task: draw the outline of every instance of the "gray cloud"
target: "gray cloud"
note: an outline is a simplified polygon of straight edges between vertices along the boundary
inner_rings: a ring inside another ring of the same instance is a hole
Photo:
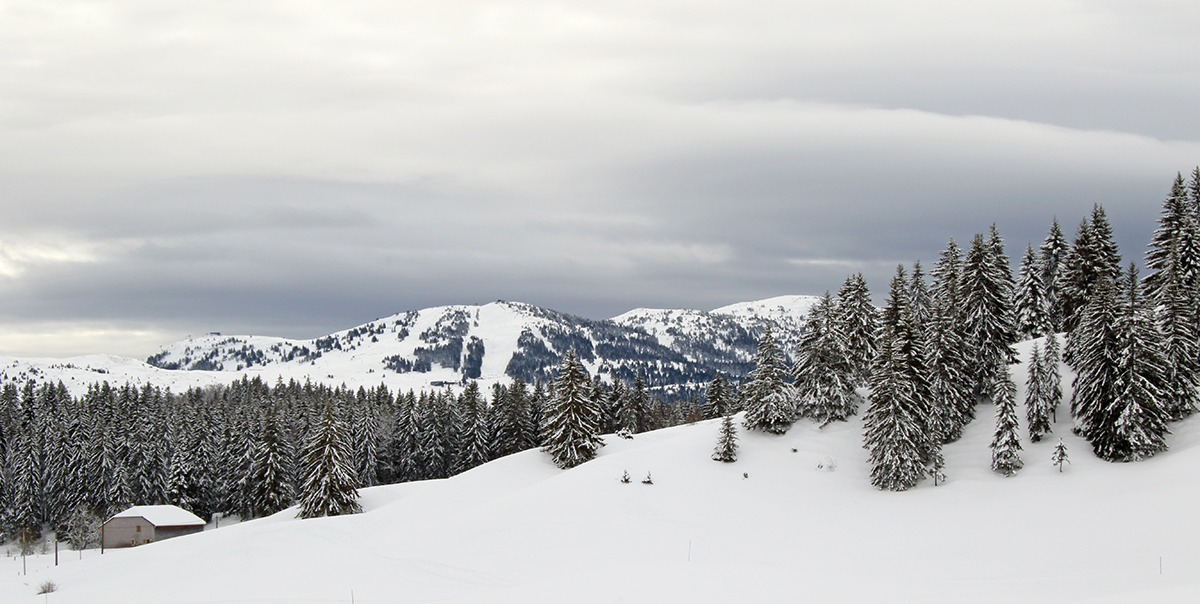
[[[790,3],[776,2],[660,4],[450,1],[431,4],[349,3],[8,3],[0,14],[0,181],[4,186],[0,244],[0,353],[51,354],[103,351],[143,356],[174,337],[213,330],[311,337],[387,314],[426,305],[516,299],[601,318],[639,306],[708,307],[785,293],[820,293],[861,269],[880,292],[897,262],[932,261],[951,235],[963,242],[996,221],[1017,259],[1027,240],[1041,240],[1054,214],[1069,234],[1094,203],[1105,204],[1127,258],[1139,258],[1173,174],[1200,163],[1200,119],[1195,116],[1200,67],[1191,30],[1200,9],[1175,3]]]

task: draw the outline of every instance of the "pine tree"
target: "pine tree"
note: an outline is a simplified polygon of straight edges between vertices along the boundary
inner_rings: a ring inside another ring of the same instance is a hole
[[[1118,325],[1118,342],[1119,346],[1117,395],[1104,410],[1091,440],[1097,456],[1110,461],[1139,461],[1167,449],[1165,438],[1169,432],[1167,425],[1168,415],[1166,398],[1160,388],[1165,367],[1161,339],[1153,320],[1152,311],[1141,294],[1136,267],[1132,263],[1124,281],[1126,293]]]
[[[1015,409],[1016,403],[1016,389],[1006,363],[1001,363],[996,370],[997,377],[994,398],[996,405],[996,428],[991,446],[992,454],[992,469],[1007,476],[1015,474],[1023,465],[1018,453],[1022,448],[1018,435],[1018,422]]]
[[[1056,423],[1058,406],[1064,397],[1061,385],[1061,372],[1060,365],[1061,359],[1060,348],[1056,334],[1052,332],[1046,336],[1042,360],[1044,369],[1043,376],[1046,381],[1042,388],[1045,393],[1052,423]]]
[[[1188,190],[1180,173],[1176,178],[1170,194],[1164,202],[1158,228],[1155,232],[1146,255],[1146,266],[1150,272],[1144,281],[1144,288],[1147,296],[1161,303],[1167,279],[1178,279],[1185,291],[1196,284],[1197,276],[1200,271],[1200,228]]]
[[[272,515],[290,506],[294,498],[292,461],[294,454],[287,439],[282,438],[277,405],[268,402],[263,430],[251,461],[249,481],[250,508],[252,517],[260,517]]]
[[[1020,267],[1021,278],[1017,292],[1016,309],[1017,331],[1026,338],[1040,337],[1052,330],[1049,314],[1049,306],[1043,281],[1044,270],[1038,257],[1033,250],[1032,245],[1028,245]]]
[[[974,384],[977,394],[990,395],[997,377],[995,372],[1000,363],[1015,363],[1015,351],[1010,347],[1017,339],[1014,321],[1011,289],[1008,282],[1010,278],[1000,267],[1008,261],[1002,256],[997,256],[998,240],[985,241],[982,235],[976,235],[966,258],[963,274],[963,289],[964,335],[968,350],[973,351],[969,366],[973,369]]]
[[[705,408],[705,418],[710,420],[734,413],[729,381],[725,375],[719,374],[710,381],[705,394],[706,403]]]
[[[908,288],[909,304],[911,314],[915,324],[924,328],[930,324],[933,303],[931,293],[925,279],[920,260],[914,262]]]
[[[794,391],[791,385],[786,383],[787,369],[783,354],[776,348],[772,328],[768,325],[759,343],[754,360],[755,368],[749,374],[750,380],[742,389],[744,396],[745,416],[743,421],[746,428],[759,430],[773,434],[784,434],[790,428],[795,417]]]
[[[878,329],[878,314],[871,302],[870,292],[862,272],[849,277],[838,292],[837,311],[837,319],[840,329],[846,340],[846,347],[854,374],[856,384],[865,385],[871,372],[872,363],[878,352],[876,333]]]
[[[855,391],[853,369],[845,344],[846,338],[841,332],[835,317],[836,310],[831,295],[827,292],[811,309],[797,352],[797,360],[792,369],[796,399],[801,416],[809,418],[823,426],[834,421],[845,421],[847,417],[857,412],[859,398]]]
[[[543,450],[549,453],[557,466],[564,469],[574,467],[592,459],[599,447],[603,445],[598,433],[601,410],[599,404],[590,398],[591,390],[589,377],[572,349],[567,354],[559,368],[559,374],[554,383],[552,395],[546,410],[543,440],[545,444]]]
[[[1160,273],[1162,284],[1158,294],[1157,326],[1162,337],[1164,363],[1162,388],[1166,401],[1167,412],[1172,419],[1177,420],[1189,416],[1200,408],[1200,333],[1196,304],[1196,284],[1188,286],[1180,276],[1178,263],[1168,261],[1165,269]],[[1172,246],[1170,254],[1175,255],[1179,246]]]
[[[961,289],[962,255],[955,241],[951,239],[934,269],[933,310],[928,338],[930,391],[937,412],[934,418],[943,442],[952,442],[959,439],[965,426],[975,418],[975,404],[973,374],[970,370],[967,344],[963,335],[965,331]]]
[[[1041,266],[1043,271],[1042,282],[1045,289],[1048,314],[1051,330],[1056,332],[1062,330],[1062,308],[1058,289],[1060,268],[1069,250],[1069,245],[1055,216],[1047,236],[1040,247]]]
[[[717,445],[712,455],[712,459],[716,461],[727,462],[735,462],[737,459],[737,432],[731,415],[727,415],[723,417]]]
[[[880,352],[876,358],[871,377],[871,393],[864,416],[864,447],[868,449],[871,468],[872,485],[880,489],[902,491],[913,487],[925,474],[926,435],[923,431],[923,419],[916,400],[916,389],[909,376],[908,360],[903,341],[895,336],[893,330],[885,329],[880,340]]]
[[[1096,285],[1090,301],[1080,314],[1079,326],[1068,335],[1066,349],[1076,372],[1071,404],[1075,432],[1094,444],[1105,422],[1104,411],[1117,398],[1120,375],[1119,371],[1120,345],[1117,328],[1119,311],[1116,298],[1115,285],[1104,275]]]
[[[650,429],[650,399],[645,382],[642,375],[637,373],[632,388],[627,389],[625,398],[618,413],[619,424],[632,433],[640,433]]]
[[[1067,450],[1061,438],[1056,446],[1052,455],[1052,464],[1058,467],[1061,473],[1063,470],[1063,463],[1070,463],[1068,457]]]
[[[333,398],[326,400],[321,418],[313,428],[306,442],[301,461],[302,481],[299,497],[300,505],[299,518],[309,518],[357,513],[362,511],[359,503],[352,448],[349,443],[350,429],[339,417]]]
[[[496,456],[501,457],[525,450],[525,436],[524,432],[527,421],[528,409],[528,392],[524,380],[517,376],[508,388],[503,389],[495,399],[498,407],[497,412],[496,436],[494,447]]]
[[[1052,432],[1052,426],[1050,422],[1052,399],[1047,387],[1048,381],[1046,374],[1048,368],[1036,342],[1032,349],[1028,367],[1027,388],[1025,401],[1029,433],[1031,442],[1039,442],[1045,434]]]
[[[1121,275],[1120,258],[1113,236],[1111,227],[1101,206],[1095,205],[1090,218],[1081,223],[1072,247],[1060,269],[1060,282],[1058,287],[1063,315],[1062,330],[1073,332],[1081,320],[1084,309],[1093,296],[1094,289],[1103,279],[1115,284]]]
[[[454,471],[456,474],[486,463],[490,457],[489,445],[491,440],[491,430],[488,420],[487,405],[476,380],[470,380],[459,397],[456,407],[459,419],[459,442],[457,446],[459,453]]]

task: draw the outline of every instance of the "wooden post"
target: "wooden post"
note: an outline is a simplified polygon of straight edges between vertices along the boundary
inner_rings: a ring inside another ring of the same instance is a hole
[[[57,534],[55,534],[55,565],[57,568],[59,559],[58,550],[58,543]]]

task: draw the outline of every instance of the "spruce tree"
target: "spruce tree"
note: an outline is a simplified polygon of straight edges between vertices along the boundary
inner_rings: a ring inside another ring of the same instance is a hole
[[[853,369],[846,346],[846,340],[835,317],[836,310],[831,296],[827,291],[810,310],[804,333],[800,339],[793,371],[795,395],[800,415],[813,420],[823,426],[834,421],[845,421],[847,417],[856,413],[859,401],[855,390]]]
[[[745,413],[744,424],[747,429],[754,429],[773,434],[785,434],[795,420],[795,408],[794,391],[791,385],[786,382],[787,369],[783,354],[776,347],[771,327],[768,325],[760,339],[754,360],[755,368],[749,373],[750,381],[743,386]]]
[[[878,350],[876,339],[876,333],[878,329],[878,312],[871,302],[870,292],[862,272],[849,277],[839,290],[836,308],[839,327],[846,340],[846,347],[857,385],[866,385],[871,371],[871,367]]]
[[[1121,348],[1118,332],[1119,310],[1114,283],[1105,276],[1095,286],[1091,299],[1080,314],[1079,324],[1075,330],[1069,333],[1066,348],[1076,373],[1071,404],[1075,432],[1094,444],[1099,437],[1106,421],[1105,411],[1117,397],[1121,377],[1119,367]]]
[[[301,461],[302,480],[299,496],[300,505],[299,518],[309,518],[357,513],[362,511],[358,501],[358,495],[352,448],[350,441],[350,429],[340,417],[333,398],[325,400],[323,413],[306,441]]]
[[[1018,454],[1022,448],[1018,434],[1019,427],[1016,412],[1016,387],[1012,380],[1007,364],[1002,362],[996,369],[997,379],[993,398],[996,404],[996,428],[991,446],[992,456],[992,469],[1006,476],[1011,476],[1024,466]]]
[[[1052,464],[1058,467],[1061,473],[1063,470],[1063,463],[1070,463],[1069,461],[1066,447],[1061,438],[1056,446],[1052,454]]]
[[[995,372],[1000,363],[1011,363],[1016,361],[1015,351],[1010,347],[1017,339],[1012,306],[1012,290],[1009,284],[1010,277],[1000,268],[1007,262],[1003,256],[997,256],[998,236],[989,241],[977,234],[966,257],[963,273],[963,290],[964,336],[971,354],[970,363],[975,390],[980,395],[991,395],[997,377]]]
[[[711,419],[730,415],[734,412],[731,397],[729,379],[724,374],[719,374],[710,381],[705,394],[706,403],[705,408],[705,419]]]
[[[559,369],[559,374],[553,384],[553,393],[545,411],[544,442],[543,450],[549,453],[557,466],[564,469],[574,467],[592,459],[603,442],[599,437],[600,405],[590,398],[592,385],[585,370],[571,349],[565,357]]]
[[[1028,245],[1020,267],[1020,281],[1017,293],[1016,310],[1017,331],[1026,338],[1039,337],[1048,333],[1052,328],[1049,315],[1049,306],[1043,281],[1044,270],[1038,257],[1034,251],[1032,245]]]
[[[1200,268],[1200,228],[1189,193],[1180,173],[1176,178],[1170,194],[1164,202],[1158,225],[1146,254],[1146,267],[1150,272],[1143,282],[1146,295],[1161,304],[1167,279],[1179,279],[1185,290],[1195,285]]]
[[[727,462],[735,462],[737,459],[737,431],[731,415],[725,415],[722,420],[718,441],[715,449],[712,455],[712,459],[716,461]]]
[[[894,329],[885,329],[880,339],[880,352],[877,356],[871,374],[871,393],[864,416],[864,446],[869,452],[872,485],[880,489],[902,491],[914,487],[925,474],[926,434],[923,427],[924,419],[916,399],[916,388],[910,377],[907,353],[902,339],[895,336]]]
[[[1063,393],[1061,383],[1061,371],[1060,366],[1061,360],[1060,348],[1056,334],[1052,332],[1045,337],[1045,346],[1042,357],[1044,370],[1043,375],[1046,383],[1042,388],[1046,395],[1051,420],[1052,424],[1057,422],[1057,409],[1063,398]]]
[[[458,434],[460,440],[457,445],[459,453],[454,471],[456,474],[481,465],[489,460],[490,454],[491,429],[488,420],[487,405],[477,381],[471,380],[467,384],[458,400],[456,407],[459,427]]]
[[[1166,398],[1160,387],[1165,369],[1161,337],[1153,320],[1152,311],[1141,293],[1136,267],[1132,263],[1124,281],[1125,297],[1118,325],[1118,342],[1119,346],[1117,395],[1103,411],[1102,419],[1096,427],[1092,443],[1097,456],[1110,461],[1140,461],[1166,449],[1167,422],[1169,418]]]
[[[294,455],[289,442],[282,437],[277,405],[268,402],[263,429],[251,460],[249,482],[250,509],[252,518],[272,515],[292,505],[294,495],[292,462]]]
[[[1173,420],[1179,420],[1196,412],[1200,406],[1200,332],[1200,323],[1197,319],[1196,296],[1197,284],[1188,286],[1180,276],[1178,264],[1169,261],[1166,268],[1160,273],[1162,285],[1157,298],[1157,325],[1162,338],[1162,353],[1164,357],[1164,370],[1162,386],[1168,414]],[[1179,246],[1171,246],[1173,256]]]
[[[933,310],[928,338],[930,391],[937,412],[931,421],[937,422],[942,442],[952,442],[959,439],[965,426],[975,418],[975,404],[973,374],[969,366],[970,355],[964,336],[964,315],[962,307],[962,255],[955,241],[951,239],[934,269]]]
[[[1069,245],[1055,216],[1049,231],[1039,250],[1042,270],[1042,281],[1046,294],[1046,301],[1051,331],[1062,331],[1062,308],[1058,289],[1060,268],[1069,250]]]
[[[1028,426],[1031,442],[1038,442],[1047,434],[1052,432],[1051,415],[1051,394],[1048,389],[1048,380],[1045,372],[1049,370],[1036,342],[1032,349],[1028,367],[1027,385],[1025,402]]]

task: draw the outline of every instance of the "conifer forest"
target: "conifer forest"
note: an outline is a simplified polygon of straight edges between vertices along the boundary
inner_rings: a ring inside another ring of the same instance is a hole
[[[812,308],[795,350],[783,350],[771,325],[761,332],[752,370],[744,377],[717,376],[706,384],[648,383],[640,374],[627,381],[590,376],[575,354],[567,354],[553,377],[528,383],[520,376],[486,390],[473,380],[430,391],[401,391],[243,378],[223,386],[172,391],[161,386],[95,383],[80,397],[53,382],[6,383],[0,393],[0,529],[6,537],[49,531],[87,541],[87,527],[131,505],[168,503],[180,506],[207,520],[217,514],[256,519],[298,504],[302,518],[358,512],[357,490],[375,485],[449,477],[511,453],[540,447],[559,468],[570,468],[594,458],[605,434],[631,435],[685,423],[722,418],[713,460],[737,463],[737,413],[743,429],[783,435],[801,417],[823,426],[861,414],[873,486],[900,492],[930,478],[935,485],[955,478],[942,457],[942,447],[959,439],[969,422],[995,419],[991,469],[1007,477],[1021,473],[1022,443],[1056,439],[1053,419],[1069,413],[1075,433],[1088,441],[1095,456],[1111,462],[1136,462],[1164,451],[1171,425],[1200,409],[1200,169],[1175,178],[1161,207],[1157,229],[1145,250],[1120,252],[1103,206],[1094,206],[1069,239],[1056,217],[1049,217],[1046,238],[1014,253],[994,226],[961,243],[951,238],[931,265],[900,266],[875,305],[864,277],[856,273]],[[1010,369],[1017,359],[1013,344],[1035,338],[1022,401]],[[1054,461],[1061,469],[1068,456],[1060,441]]]

